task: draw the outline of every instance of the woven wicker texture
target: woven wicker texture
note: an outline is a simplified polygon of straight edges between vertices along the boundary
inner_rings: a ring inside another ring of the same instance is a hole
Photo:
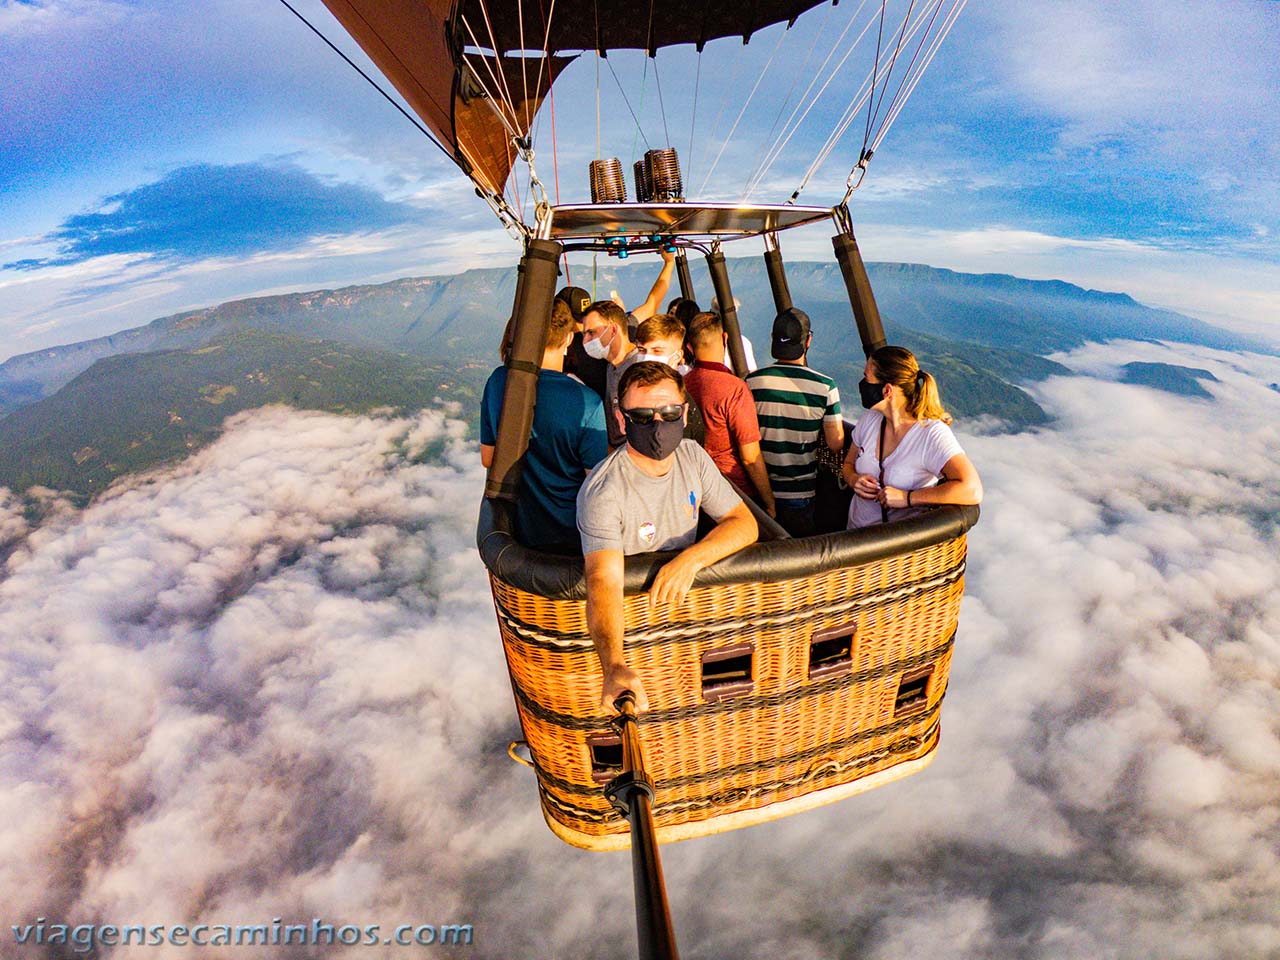
[[[966,541],[963,537],[877,562],[803,579],[698,587],[678,607],[652,608],[645,594],[625,597],[626,657],[644,681],[652,709],[641,717],[646,767],[657,786],[655,817],[660,839],[718,832],[717,819],[733,815],[734,826],[770,819],[769,806],[872,776],[928,754],[935,746],[963,586]],[[544,812],[560,836],[582,847],[616,848],[628,826],[602,796],[603,769],[594,778],[590,744],[613,733],[599,706],[600,666],[586,628],[584,602],[538,597],[490,577],[520,721],[534,761]],[[718,699],[703,670],[734,680],[749,665],[750,681],[739,695]],[[820,675],[810,676],[811,647],[816,635],[829,662]],[[737,660],[704,667],[703,655],[738,649]],[[607,751],[595,754],[597,762],[610,760]]]

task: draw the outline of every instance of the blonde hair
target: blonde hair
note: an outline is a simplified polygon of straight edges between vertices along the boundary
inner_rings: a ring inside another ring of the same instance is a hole
[[[881,383],[889,383],[899,388],[905,397],[908,413],[920,420],[935,419],[951,425],[953,418],[942,405],[937,384],[932,375],[922,370],[915,356],[906,348],[895,346],[884,346],[872,352],[868,358],[877,377]]]
[[[672,314],[657,314],[642,322],[638,327],[633,341],[638,344],[644,344],[656,340],[684,340],[686,329],[685,324]]]

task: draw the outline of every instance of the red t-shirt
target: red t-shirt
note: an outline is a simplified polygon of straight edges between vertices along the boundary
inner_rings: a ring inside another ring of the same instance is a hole
[[[723,364],[698,361],[684,379],[685,386],[701,409],[706,425],[704,448],[722,474],[752,497],[757,493],[740,460],[739,451],[742,445],[760,441],[761,437],[755,405],[749,388]]]

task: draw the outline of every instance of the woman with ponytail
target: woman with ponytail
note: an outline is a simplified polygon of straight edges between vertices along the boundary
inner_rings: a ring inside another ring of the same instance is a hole
[[[950,429],[951,417],[942,406],[934,377],[921,369],[915,356],[903,347],[887,346],[874,351],[867,359],[863,379],[859,384],[862,403],[867,410],[854,427],[851,445],[843,465],[843,476],[854,492],[849,511],[848,527],[861,527],[917,515],[923,507],[946,504],[976,505],[982,501],[983,489],[979,475]]]

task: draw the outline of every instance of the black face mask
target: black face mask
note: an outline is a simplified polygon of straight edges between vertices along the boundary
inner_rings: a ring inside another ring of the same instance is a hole
[[[675,452],[683,438],[684,426],[682,420],[666,422],[656,418],[653,422],[646,424],[636,424],[629,420],[625,420],[625,432],[628,443],[639,453],[648,458],[658,461],[664,460]]]
[[[884,383],[869,383],[864,377],[858,384],[861,402],[864,408],[870,409],[884,399],[883,392]]]

